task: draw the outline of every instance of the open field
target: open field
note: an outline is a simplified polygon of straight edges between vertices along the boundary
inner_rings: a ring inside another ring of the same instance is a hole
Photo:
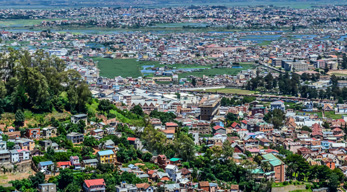
[[[93,58],[94,61],[98,61],[98,67],[100,70],[100,76],[111,78],[113,78],[117,76],[128,77],[138,77],[142,76],[141,71],[140,73],[139,63],[135,60],[137,59],[116,59],[104,58],[96,57],[98,58]]]
[[[41,24],[42,21],[51,21],[55,19],[13,19],[11,20],[0,20],[0,27],[20,27],[36,25]]]
[[[34,175],[35,173],[32,169],[31,171],[22,173],[11,173],[1,174],[0,177],[0,185],[6,185],[4,186],[8,185],[8,182],[16,180],[27,179],[30,175]]]
[[[337,76],[347,76],[347,70],[332,70],[328,72],[329,75],[333,75],[333,74]]]
[[[211,89],[205,90],[206,92],[217,93],[222,93],[237,94],[253,94],[256,92],[252,91],[239,89],[227,88],[222,88],[218,89]]]
[[[342,117],[342,115],[340,114],[335,114],[335,112],[333,111],[326,111],[328,112],[324,112],[325,116],[325,117],[335,119],[341,119]]]
[[[235,75],[239,73],[240,71],[245,70],[251,69],[255,68],[255,65],[251,64],[241,64],[239,65],[243,67],[241,68],[219,68],[209,69],[205,69],[201,71],[196,71],[188,73],[183,73],[179,74],[179,78],[185,78],[191,75],[197,76],[198,77],[202,77],[203,75],[208,76],[213,76],[218,74],[221,75],[225,74],[230,75]]]
[[[215,68],[211,69],[211,65],[203,66],[195,64],[189,65],[180,64],[166,65],[159,64],[159,62],[153,61],[138,61],[135,59],[114,59],[106,58],[96,57],[92,59],[98,62],[98,67],[100,70],[100,76],[108,77],[109,78],[113,78],[117,76],[128,77],[135,77],[144,76],[141,72],[143,66],[166,67],[164,66],[174,69],[195,68],[199,68],[203,70],[199,71],[179,73],[179,78],[185,78],[190,75],[194,75],[200,77],[204,75],[211,76],[218,74],[223,75],[221,74],[235,75],[239,73],[240,71],[255,68],[255,65],[250,63],[241,63],[242,68]]]

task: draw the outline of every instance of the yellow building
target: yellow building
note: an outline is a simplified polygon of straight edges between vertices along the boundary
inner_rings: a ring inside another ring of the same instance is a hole
[[[104,151],[99,151],[97,154],[98,159],[100,163],[104,164],[106,163],[110,163],[114,164],[115,160],[115,155],[113,151],[111,150],[106,150]]]

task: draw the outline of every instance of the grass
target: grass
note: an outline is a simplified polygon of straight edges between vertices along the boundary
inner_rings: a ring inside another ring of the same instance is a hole
[[[245,70],[251,69],[255,68],[255,65],[251,64],[241,64],[239,65],[243,67],[241,68],[218,68],[208,69],[204,69],[200,71],[196,71],[187,73],[183,73],[179,74],[179,78],[186,78],[191,75],[198,77],[203,77],[203,75],[207,76],[224,75],[222,74],[233,75],[237,75],[240,71]]]
[[[325,117],[333,119],[342,119],[342,115],[340,114],[335,114],[335,112],[333,111],[328,111],[324,113],[325,115]]]
[[[209,89],[204,91],[208,92],[215,93],[215,92],[220,93],[238,94],[253,94],[256,92],[252,91],[239,89],[227,88],[221,88],[219,89]]]
[[[263,41],[257,45],[263,46],[266,46],[271,44],[272,41],[264,40],[266,41]]]
[[[41,24],[42,21],[49,21],[58,20],[56,19],[13,19],[11,20],[0,20],[0,26],[3,27],[18,27],[31,26]]]
[[[237,75],[240,71],[255,68],[255,65],[252,63],[241,63],[242,68],[211,68],[211,65],[203,66],[204,65],[193,64],[189,65],[181,64],[163,65],[156,61],[138,61],[135,59],[115,59],[98,57],[94,57],[93,60],[98,62],[98,67],[100,70],[100,76],[109,78],[113,78],[117,76],[128,77],[135,77],[133,78],[139,77],[144,75],[141,72],[142,66],[146,65],[150,65],[156,67],[165,67],[176,69],[190,68],[194,68],[201,69],[201,71],[188,72],[184,72],[179,74],[179,78],[185,78],[191,75],[198,76],[196,77],[201,77],[204,75],[211,76],[227,74],[230,75]]]
[[[92,59],[95,61],[98,61],[98,67],[100,70],[100,76],[106,77],[109,78],[113,78],[117,76],[128,77],[134,77],[134,78],[142,76],[142,74],[140,70],[139,65],[136,60],[137,59],[114,59],[97,57]]]

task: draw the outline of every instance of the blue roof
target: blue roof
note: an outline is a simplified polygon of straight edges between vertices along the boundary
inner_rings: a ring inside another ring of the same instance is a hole
[[[97,153],[101,156],[107,155],[111,155],[115,153],[111,150],[106,150],[104,151],[100,151]]]
[[[51,161],[44,161],[46,162],[42,162],[38,163],[42,166],[46,166],[51,165],[54,163]]]

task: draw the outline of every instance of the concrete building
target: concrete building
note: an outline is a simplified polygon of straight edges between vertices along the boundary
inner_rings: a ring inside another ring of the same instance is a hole
[[[56,184],[52,183],[45,183],[43,184],[39,184],[38,189],[39,192],[54,192],[58,191],[56,189]]]
[[[211,120],[214,116],[219,114],[220,103],[220,99],[218,98],[212,98],[204,101],[199,105],[200,111],[200,119],[203,120]]]
[[[262,155],[262,156],[264,160],[262,161],[268,161],[271,166],[271,170],[274,171],[275,175],[275,182],[284,182],[285,180],[285,164],[279,159],[271,153],[267,153],[269,154]]]
[[[71,116],[71,122],[75,124],[79,122],[81,120],[83,120],[86,124],[87,122],[87,115],[85,114],[77,114],[79,115],[75,115]]]
[[[74,143],[80,143],[84,141],[84,135],[80,133],[74,132],[72,132],[66,135],[67,139],[71,140],[73,144]]]
[[[286,60],[282,62],[282,67],[287,71],[307,71],[308,69],[308,63],[307,65],[306,61],[302,60],[296,61],[290,61]]]

